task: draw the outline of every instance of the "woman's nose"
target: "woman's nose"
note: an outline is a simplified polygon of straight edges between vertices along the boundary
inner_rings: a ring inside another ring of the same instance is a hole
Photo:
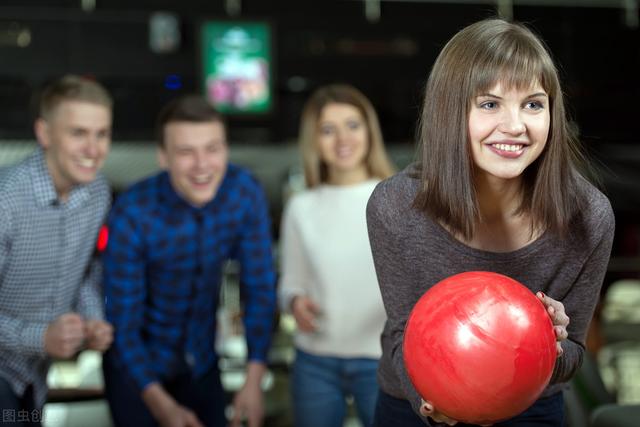
[[[500,130],[505,133],[514,134],[520,134],[526,132],[526,127],[522,118],[519,111],[508,110],[504,112],[501,122],[500,126]]]

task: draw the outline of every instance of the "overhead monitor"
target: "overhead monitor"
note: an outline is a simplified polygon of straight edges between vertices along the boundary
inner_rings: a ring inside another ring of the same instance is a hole
[[[245,21],[205,20],[200,26],[201,66],[202,86],[207,98],[219,111],[228,115],[260,115],[270,113],[273,107],[273,66],[271,32],[270,23],[263,21]]]

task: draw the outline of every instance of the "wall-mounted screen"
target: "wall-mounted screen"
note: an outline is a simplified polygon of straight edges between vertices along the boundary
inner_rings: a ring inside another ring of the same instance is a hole
[[[258,115],[270,112],[273,106],[272,75],[271,26],[266,22],[244,21],[219,21],[209,20],[203,22],[200,28],[202,79],[203,88],[209,100],[221,113],[241,115]]]

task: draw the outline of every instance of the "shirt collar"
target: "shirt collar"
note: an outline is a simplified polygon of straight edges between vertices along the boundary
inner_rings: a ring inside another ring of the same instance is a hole
[[[30,168],[32,180],[34,196],[38,205],[44,207],[54,205],[61,204],[46,163],[45,154],[44,150],[39,146],[30,161]],[[68,208],[73,209],[80,206],[88,200],[90,196],[90,192],[87,185],[78,185],[72,189],[65,204]]]
[[[182,198],[174,189],[170,181],[170,177],[167,171],[163,171],[159,176],[160,192],[161,204],[174,211],[180,210],[183,211],[190,211],[194,213],[203,212],[215,208],[220,197],[225,191],[226,183],[228,179],[228,170],[225,174],[214,198],[206,204],[200,207],[195,207]]]

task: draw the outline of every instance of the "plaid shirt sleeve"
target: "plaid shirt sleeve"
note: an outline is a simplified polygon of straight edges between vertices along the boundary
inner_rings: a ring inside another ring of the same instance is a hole
[[[46,322],[28,322],[18,318],[0,312],[0,353],[10,351],[16,354],[23,354],[29,356],[45,356],[43,337],[48,325]],[[0,277],[4,276],[4,270],[5,264],[9,256],[11,248],[11,239],[12,219],[10,214],[0,207]],[[2,290],[2,284],[0,281],[0,293]]]
[[[116,328],[112,348],[122,363],[123,368],[135,382],[141,392],[151,382],[157,381],[157,375],[153,372],[141,334],[144,319],[146,291],[145,280],[145,258],[141,231],[136,223],[136,205],[129,200],[120,200],[114,207],[108,221],[110,236],[109,242],[103,255],[104,265],[104,282],[106,302],[106,318]]]
[[[240,279],[244,307],[244,324],[248,349],[248,360],[266,362],[268,350],[270,346],[276,305],[275,276],[272,252],[272,244],[267,200],[260,186],[256,183],[254,189],[251,205],[246,211],[239,244],[237,257],[241,267]]]

